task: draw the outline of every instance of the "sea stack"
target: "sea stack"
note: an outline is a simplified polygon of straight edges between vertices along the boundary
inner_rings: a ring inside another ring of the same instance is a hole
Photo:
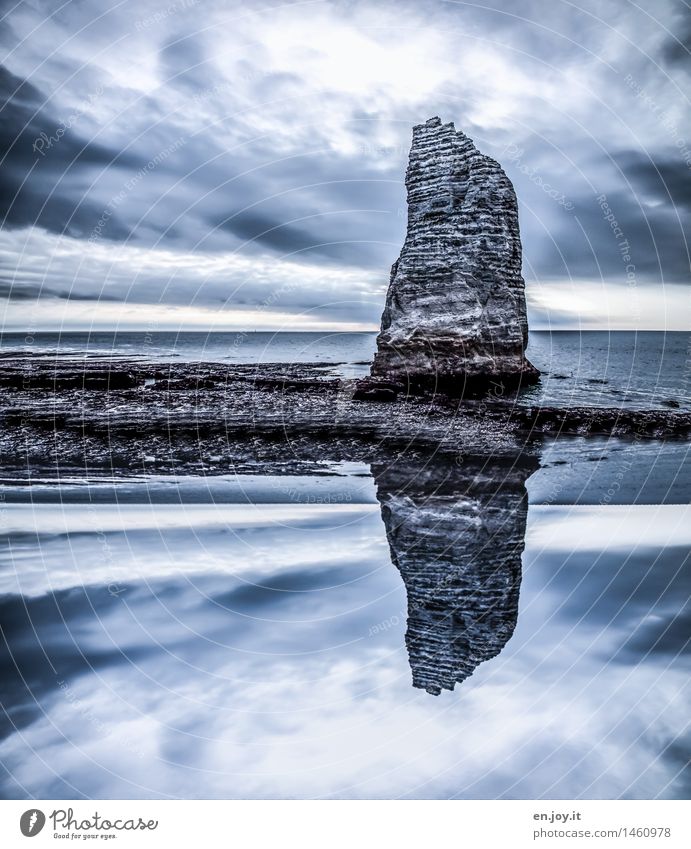
[[[406,176],[408,219],[406,238],[398,260],[393,265],[370,381],[363,386],[359,397],[367,397],[367,386],[381,382],[408,389],[437,389],[460,394],[469,390],[485,389],[493,384],[512,385],[535,383],[540,374],[525,358],[528,333],[517,204],[513,185],[497,161],[479,152],[470,138],[437,117],[415,127]]]

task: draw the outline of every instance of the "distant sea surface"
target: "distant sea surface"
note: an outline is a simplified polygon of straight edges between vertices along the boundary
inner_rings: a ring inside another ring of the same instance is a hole
[[[585,331],[531,332],[528,357],[542,372],[541,384],[523,393],[526,403],[653,408],[677,407],[691,410],[691,332]],[[26,338],[25,334],[7,333],[0,335],[0,356],[31,353],[44,356],[74,357],[134,357],[157,361],[173,359],[183,362],[273,363],[282,362],[324,364],[326,373],[355,378],[367,373],[376,345],[376,333],[330,332],[231,332],[147,332],[38,333]]]

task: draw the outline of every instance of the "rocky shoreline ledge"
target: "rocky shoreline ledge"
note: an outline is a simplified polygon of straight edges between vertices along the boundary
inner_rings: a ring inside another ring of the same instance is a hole
[[[372,463],[391,451],[478,455],[514,454],[547,437],[579,435],[610,435],[640,439],[681,439],[691,434],[691,413],[680,411],[541,406],[522,404],[519,395],[461,399],[434,392],[390,400],[356,400],[358,381],[335,378],[328,368],[318,364],[226,365],[215,363],[155,363],[132,360],[72,360],[30,356],[0,361],[0,446],[6,468],[15,470],[63,467],[129,470],[210,469],[253,470],[263,464],[279,463],[288,473],[299,473],[304,465],[326,460],[360,460]]]

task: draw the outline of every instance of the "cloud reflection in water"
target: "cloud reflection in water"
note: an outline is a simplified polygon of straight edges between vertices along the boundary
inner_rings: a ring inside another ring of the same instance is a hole
[[[5,722],[0,754],[8,772],[2,781],[4,795],[51,797],[456,797],[477,798],[678,797],[688,793],[684,732],[688,699],[688,507],[531,507],[528,516],[518,622],[501,654],[479,665],[468,679],[437,699],[412,686],[405,632],[409,601],[399,573],[391,564],[386,531],[375,503],[341,505],[162,505],[131,509],[118,504],[7,506],[6,540],[11,546],[1,560],[1,622],[12,653],[3,662]],[[388,503],[408,485],[427,486],[421,474],[393,481],[375,469],[380,499]],[[488,503],[505,510],[504,532],[525,522],[525,499],[501,502],[501,486]],[[430,475],[426,505],[454,495]],[[503,550],[491,536],[467,561],[469,569],[482,549],[500,559]],[[665,523],[657,538],[644,534]],[[44,532],[36,537],[37,515]]]

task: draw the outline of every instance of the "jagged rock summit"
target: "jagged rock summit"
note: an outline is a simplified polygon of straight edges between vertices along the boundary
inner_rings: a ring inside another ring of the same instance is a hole
[[[528,333],[516,195],[511,182],[497,161],[479,152],[471,139],[437,117],[413,128],[413,139],[407,172],[408,224],[404,245],[392,270],[371,377],[376,381],[411,387],[435,387],[462,393],[464,389],[482,387],[496,381],[511,385],[536,382],[540,374],[525,358]]]

